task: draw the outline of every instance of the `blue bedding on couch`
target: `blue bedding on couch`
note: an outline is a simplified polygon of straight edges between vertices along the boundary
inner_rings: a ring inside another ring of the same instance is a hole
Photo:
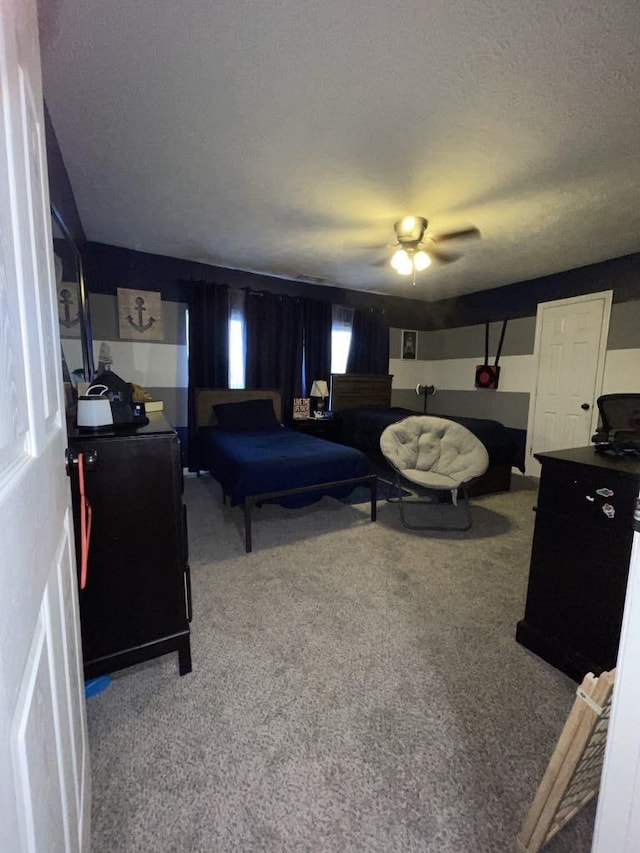
[[[357,450],[278,426],[273,429],[233,431],[214,426],[199,428],[198,435],[200,457],[214,478],[221,483],[224,493],[230,497],[231,505],[241,504],[247,496],[256,495],[369,475],[369,463],[367,457]],[[301,507],[315,502],[325,495],[340,498],[345,497],[356,486],[350,485],[281,497],[272,501],[287,507]]]
[[[344,443],[361,449],[366,452],[379,452],[380,436],[386,427],[407,417],[422,414],[400,407],[372,408],[348,409],[337,413],[334,417],[339,423],[339,437]],[[488,451],[490,464],[516,466],[524,472],[524,462],[516,442],[510,432],[502,423],[494,420],[443,415],[432,413],[436,416],[457,422],[465,427],[480,439]]]

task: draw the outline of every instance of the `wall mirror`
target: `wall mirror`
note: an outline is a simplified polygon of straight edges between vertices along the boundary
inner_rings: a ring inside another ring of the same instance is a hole
[[[56,289],[60,334],[62,349],[62,366],[65,388],[70,392],[74,403],[78,382],[91,382],[95,374],[89,302],[85,284],[81,252],[69,232],[59,212],[52,205],[51,212],[53,245],[56,280]]]

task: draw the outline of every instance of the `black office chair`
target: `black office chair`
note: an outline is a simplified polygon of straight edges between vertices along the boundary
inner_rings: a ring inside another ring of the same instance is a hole
[[[601,424],[592,438],[597,451],[617,455],[640,455],[640,394],[634,393],[620,393],[600,396],[597,401],[600,416]]]

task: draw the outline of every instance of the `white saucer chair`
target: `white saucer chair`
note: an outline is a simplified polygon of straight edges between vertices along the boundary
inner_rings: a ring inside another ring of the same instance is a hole
[[[487,450],[479,439],[468,430],[456,422],[433,416],[411,416],[385,428],[380,439],[381,452],[395,471],[398,496],[391,499],[399,503],[402,523],[407,528],[417,530],[468,530],[472,523],[468,492],[468,485],[487,470],[489,462]],[[451,492],[452,504],[458,507],[458,497],[463,506],[465,521],[462,526],[417,525],[408,523],[405,516],[405,503],[421,503],[434,505],[434,500],[428,497],[412,496],[403,500],[402,479],[427,490]]]

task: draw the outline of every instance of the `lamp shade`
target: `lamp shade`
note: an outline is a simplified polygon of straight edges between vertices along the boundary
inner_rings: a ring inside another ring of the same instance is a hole
[[[403,249],[399,249],[393,254],[391,261],[391,265],[400,275],[410,275],[413,271],[413,263],[407,251]]]
[[[310,397],[317,397],[324,398],[329,395],[328,383],[324,380],[315,380],[312,385],[310,393]]]
[[[425,251],[421,250],[416,252],[413,258],[413,262],[414,266],[417,271],[421,271],[429,267],[431,263],[431,259]]]

